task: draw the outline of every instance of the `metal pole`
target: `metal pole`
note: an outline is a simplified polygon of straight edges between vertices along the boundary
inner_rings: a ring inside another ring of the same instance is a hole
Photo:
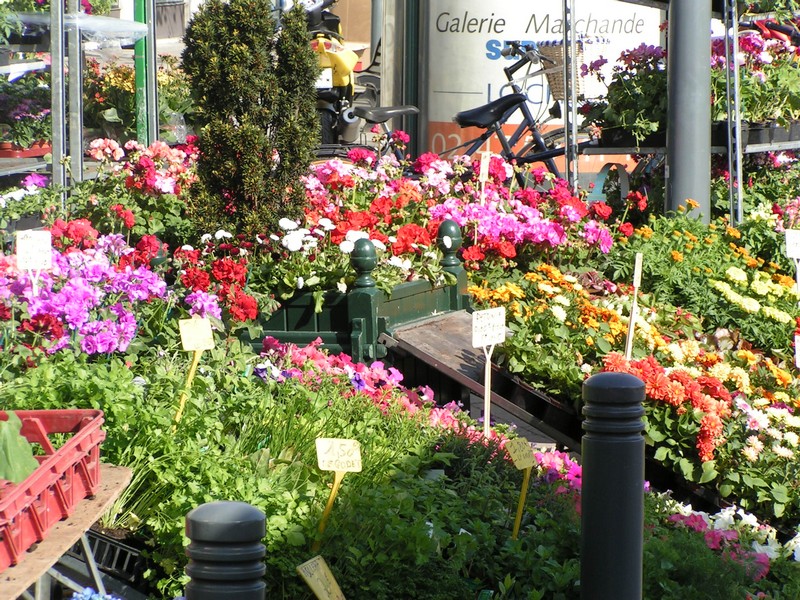
[[[710,222],[710,124],[711,120],[710,91],[711,87],[710,44],[711,0],[672,0],[669,6],[668,53],[667,190],[667,211],[675,211],[690,198],[700,205],[690,214],[702,218],[706,223]]]
[[[82,35],[80,23],[77,17],[79,13],[79,0],[68,0],[68,13],[74,19],[67,33],[68,63],[68,81],[69,133],[68,137],[70,164],[70,173],[72,181],[78,182],[83,180],[83,72],[83,56],[81,40]]]
[[[148,29],[145,46],[146,50],[145,58],[146,70],[146,99],[147,121],[147,143],[151,144],[159,138],[159,123],[157,69],[158,70],[156,51],[157,36],[156,27],[156,9],[155,0],[145,0],[145,16]]]
[[[146,115],[147,111],[146,86],[147,86],[146,65],[146,37],[135,41],[134,52],[135,80],[135,114],[137,138],[140,143],[148,144],[148,136]],[[141,23],[146,23],[146,10],[145,5],[147,0],[134,0],[134,21]]]
[[[52,2],[50,7],[51,57],[51,96],[52,132],[52,159],[53,185],[62,188],[66,186],[66,169],[64,164],[65,150],[65,128],[66,122],[64,80],[65,65],[64,54],[64,2]],[[65,195],[62,191],[62,210],[65,205]]]
[[[589,378],[583,385],[584,416],[582,445],[581,554],[581,600],[641,600],[643,578],[644,472],[643,401],[645,397],[645,384],[635,376],[624,373],[599,373]]]
[[[384,0],[372,0],[371,7],[371,26],[370,47],[370,51],[373,55],[382,37],[383,25]]]

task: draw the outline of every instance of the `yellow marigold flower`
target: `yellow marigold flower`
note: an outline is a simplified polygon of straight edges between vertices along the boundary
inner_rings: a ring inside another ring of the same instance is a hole
[[[674,262],[682,262],[684,258],[682,253],[674,250],[669,254]]]
[[[741,237],[741,232],[737,229],[731,226],[726,226],[726,234],[731,237],[735,239],[740,239]]]
[[[747,361],[748,366],[753,366],[759,362],[759,358],[756,354],[749,350],[739,350],[736,354],[737,358]]]
[[[716,241],[716,236],[706,236],[703,241],[707,245],[713,245]]]
[[[781,267],[777,264],[774,262],[771,261],[767,263],[769,267],[774,270],[780,270]]]
[[[689,197],[686,201],[687,206],[691,209],[695,209],[699,207],[699,203],[694,200],[690,198]]]
[[[698,267],[693,267],[692,270],[693,273],[700,273],[700,268]]]
[[[740,305],[742,309],[746,312],[753,314],[757,313],[761,309],[761,305],[756,299],[749,297],[742,297]]]
[[[792,382],[792,375],[786,371],[782,369],[776,367],[773,374],[778,384],[784,387],[788,387]]]
[[[756,260],[752,258],[748,258],[745,263],[747,267],[752,268],[756,268],[759,266],[759,262]]]
[[[728,268],[725,272],[726,275],[729,280],[739,283],[747,283],[748,279],[747,275],[744,270],[734,266]]]
[[[642,237],[646,239],[650,239],[654,233],[652,229],[648,226],[645,225],[636,229],[635,232]]]
[[[679,205],[677,208],[677,212],[682,213],[686,211],[686,207],[682,205]]]
[[[698,240],[697,236],[696,236],[689,231],[688,230],[684,230],[683,235],[692,242],[697,242]]]
[[[711,222],[708,226],[709,229],[711,230],[715,230],[718,228],[716,224],[712,223]]]
[[[592,337],[591,336],[587,336],[585,339],[587,346],[592,347],[594,346],[594,341]]]
[[[671,235],[675,238],[679,238],[683,235],[682,234],[681,232],[677,230],[673,230],[673,231]]]

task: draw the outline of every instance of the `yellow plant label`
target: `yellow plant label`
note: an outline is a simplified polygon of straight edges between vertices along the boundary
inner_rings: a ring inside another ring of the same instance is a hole
[[[206,318],[192,318],[179,320],[179,326],[182,346],[185,351],[196,351],[209,350],[214,348],[214,340],[210,321]]]
[[[316,443],[319,469],[327,471],[350,472],[360,472],[362,469],[360,446],[358,440],[333,438],[317,438]]]
[[[321,556],[316,556],[297,567],[297,571],[315,595],[318,600],[346,600],[326,562]]]
[[[18,269],[22,271],[27,270],[33,271],[50,269],[52,265],[52,240],[50,231],[32,230],[24,230],[16,232],[16,257]]]
[[[641,281],[643,264],[643,253],[637,252],[635,256],[635,264],[634,271],[633,284],[634,288],[638,289],[641,285]]]
[[[529,441],[524,438],[515,438],[506,443],[505,448],[516,468],[522,470],[534,466],[534,455]]]

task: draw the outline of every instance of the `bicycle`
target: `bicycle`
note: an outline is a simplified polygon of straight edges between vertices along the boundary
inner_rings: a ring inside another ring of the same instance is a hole
[[[550,120],[561,116],[560,105],[557,101],[551,108],[547,119],[540,121],[532,114],[522,87],[529,78],[546,76],[547,68],[532,69],[534,65],[555,64],[555,62],[544,56],[535,45],[524,45],[513,40],[500,52],[504,56],[515,56],[520,57],[515,63],[503,69],[512,93],[475,108],[459,112],[452,119],[460,127],[475,127],[486,130],[481,135],[442,152],[443,155],[451,154],[460,148],[466,148],[462,154],[472,157],[491,137],[496,136],[501,146],[500,155],[507,161],[521,165],[542,162],[550,172],[561,178],[561,174],[554,159],[566,155],[565,133],[563,128],[547,133],[541,131],[541,125]],[[503,131],[503,127],[518,110],[522,116],[522,121],[510,136]],[[577,143],[579,149],[597,143],[592,140]],[[515,79],[514,74],[527,66],[527,71],[523,77]],[[522,187],[525,183],[524,174],[518,172],[517,179]],[[523,143],[518,152],[513,149]]]

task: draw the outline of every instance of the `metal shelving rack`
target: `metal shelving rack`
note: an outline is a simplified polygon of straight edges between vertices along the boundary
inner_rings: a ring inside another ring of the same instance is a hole
[[[69,180],[78,181],[84,179],[83,144],[83,48],[88,38],[126,47],[144,39],[145,45],[137,44],[135,52],[147,55],[137,69],[144,70],[146,131],[150,138],[157,129],[157,84],[154,70],[155,58],[154,0],[145,0],[143,14],[147,22],[124,21],[115,18],[90,16],[79,12],[79,0],[68,0],[68,13],[63,2],[51,2],[49,16],[44,13],[19,15],[23,22],[50,30],[50,42],[48,46],[10,46],[11,52],[31,52],[42,51],[50,53],[52,136],[52,159],[50,164],[41,159],[0,159],[0,176],[51,169],[53,185],[64,188]],[[64,77],[68,67],[72,77]],[[44,62],[38,68],[45,68]]]

